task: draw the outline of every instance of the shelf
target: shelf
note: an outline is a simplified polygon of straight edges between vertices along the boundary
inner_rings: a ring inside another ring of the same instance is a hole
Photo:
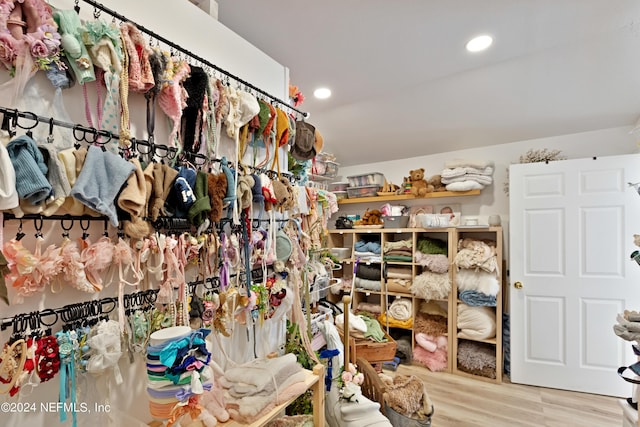
[[[480,190],[468,190],[470,191],[452,192],[448,191],[427,193],[429,194],[422,197],[416,197],[410,194],[406,194],[383,196],[356,198],[352,198],[342,199],[338,201],[338,204],[369,203],[376,202],[396,201],[405,200],[439,198],[451,197],[472,196],[480,194]]]
[[[487,339],[476,339],[466,338],[456,337],[460,340],[470,341],[475,342],[480,342],[495,345],[497,344],[496,338],[495,337]]]
[[[382,293],[382,291],[372,290],[361,288],[354,288],[354,292],[356,292],[363,293],[368,295],[370,294],[377,295],[381,295]]]

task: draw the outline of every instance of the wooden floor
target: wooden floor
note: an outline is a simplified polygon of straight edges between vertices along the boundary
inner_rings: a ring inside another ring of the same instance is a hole
[[[395,374],[415,375],[427,382],[429,395],[434,403],[435,411],[432,421],[432,427],[518,427],[522,426],[549,427],[622,427],[622,410],[618,403],[618,398],[514,384],[510,383],[507,377],[501,385],[445,373],[433,373],[424,368],[408,365],[400,365]]]

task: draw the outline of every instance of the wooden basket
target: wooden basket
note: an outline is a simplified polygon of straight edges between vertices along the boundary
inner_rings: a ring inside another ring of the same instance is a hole
[[[376,342],[369,339],[364,339],[349,337],[349,361],[352,363],[356,363],[357,358],[362,358],[366,360],[380,372],[382,363],[383,362],[392,360],[395,357],[397,345],[395,341],[386,331],[384,336],[387,338],[388,342]],[[344,344],[344,335],[342,330],[338,329],[340,336]]]

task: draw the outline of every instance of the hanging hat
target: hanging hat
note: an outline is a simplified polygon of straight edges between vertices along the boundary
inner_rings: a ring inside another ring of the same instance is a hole
[[[256,97],[249,93],[245,91],[238,91],[239,103],[239,120],[238,125],[240,127],[246,124],[256,115],[260,112],[260,106]]]
[[[46,205],[42,207],[41,213],[45,216],[50,216],[56,213],[69,195],[71,188],[67,177],[65,168],[57,154],[57,150],[50,144],[46,143],[38,145],[48,167],[47,178],[52,187],[53,193],[53,197],[49,200],[47,200]],[[26,212],[25,208],[22,209]]]
[[[149,201],[148,213],[151,220],[155,222],[158,218],[159,215],[166,215],[165,207],[165,203],[173,186],[175,180],[178,174],[178,171],[165,164],[159,163],[154,163],[153,168],[152,189]],[[149,179],[147,175],[147,180]]]
[[[193,203],[188,212],[188,219],[195,227],[199,228],[207,218],[208,214],[211,209],[210,199],[208,193],[208,174],[200,171],[197,171],[194,190],[196,201]]]
[[[287,114],[281,109],[277,108],[276,111],[277,118],[276,119],[276,140],[278,147],[282,147],[288,143],[289,135],[289,120]]]
[[[224,204],[223,200],[227,190],[227,179],[225,173],[222,172],[218,174],[209,173],[208,178],[208,191],[211,207],[209,215],[212,222],[215,223],[220,221],[222,217],[222,212],[224,208]]]
[[[237,194],[238,199],[240,202],[239,209],[245,209],[251,207],[253,199],[252,198],[252,189],[255,183],[251,175],[242,175],[238,177]]]
[[[276,240],[275,244],[276,252],[276,256],[277,260],[282,261],[288,260],[292,253],[292,243],[290,239],[284,230],[280,229],[276,234]]]
[[[149,46],[142,34],[134,24],[125,21],[120,27],[123,43],[123,48],[126,49],[129,56],[129,67],[128,74],[129,90],[134,92],[145,93],[155,86],[149,60]]]
[[[264,173],[260,175],[262,187],[262,193],[264,198],[265,204],[265,208],[267,211],[271,210],[272,206],[278,202],[274,192],[274,188],[271,179]]]
[[[262,186],[261,179],[258,175],[254,174],[251,175],[254,181],[254,184],[251,189],[252,194],[253,198],[253,202],[258,203],[263,203],[265,199],[263,194],[262,193]]]
[[[171,120],[173,124],[171,133],[168,139],[168,144],[171,148],[176,146],[176,139],[180,125],[182,112],[186,105],[186,100],[187,94],[183,87],[183,83],[190,73],[190,66],[184,61],[173,62],[172,58],[168,58],[169,62],[168,67],[172,73],[166,73],[162,80],[169,82],[161,90],[158,96],[158,102],[162,110]]]
[[[75,148],[69,148],[58,152],[58,156],[64,168],[71,189],[75,183],[77,178]],[[68,195],[60,208],[70,215],[78,216],[83,214],[85,208],[83,204],[72,196]]]
[[[197,174],[196,170],[189,167],[183,166],[179,168],[178,173],[169,196],[175,215],[180,218],[187,218],[188,211],[195,202],[196,198],[194,190]]]
[[[186,107],[183,109],[182,116],[183,117],[181,126],[184,150],[190,152],[194,151],[196,135],[199,122],[202,118],[202,111],[204,98],[208,85],[208,74],[200,67],[192,66],[190,74],[183,83],[184,88],[187,93]]]
[[[220,161],[222,170],[225,175],[227,183],[227,189],[226,194],[223,200],[226,206],[227,205],[234,202],[237,198],[236,193],[236,186],[234,174],[232,170],[228,166],[226,157],[222,157]]]
[[[4,144],[0,143],[0,211],[14,208],[18,206],[18,195],[16,189],[16,177],[14,168],[6,148]]]
[[[14,168],[16,180],[16,188],[19,198],[26,199],[32,204],[36,205],[41,203],[51,196],[52,188],[46,177],[48,169],[44,161],[44,159],[35,142],[28,135],[22,135],[10,141],[6,148]]]
[[[83,26],[79,16],[74,10],[56,10],[53,14],[61,35],[62,52],[65,54],[78,82],[82,84],[94,81],[95,79],[94,67],[86,47],[83,41],[82,34],[86,31]]]
[[[151,225],[143,219],[146,214],[145,210],[147,202],[147,183],[140,163],[137,158],[133,158],[129,161],[134,165],[134,173],[130,175],[120,193],[117,200],[117,204],[120,209],[129,215],[129,219],[123,221],[123,230],[126,235],[133,238],[142,238],[148,236],[151,232]]]
[[[324,141],[322,136],[318,130],[317,127],[315,131],[315,136],[314,149],[316,153],[316,154],[321,152],[323,148],[323,145]]]
[[[121,157],[110,152],[103,151],[98,147],[90,146],[87,152],[87,156],[82,169],[71,191],[71,195],[92,209],[108,217],[111,223],[115,227],[119,225],[115,204],[116,196],[128,178],[135,171],[135,166]]]
[[[315,141],[315,134],[316,130],[314,126],[304,121],[296,121],[296,132],[294,141],[290,151],[293,157],[298,160],[309,160],[316,156]]]

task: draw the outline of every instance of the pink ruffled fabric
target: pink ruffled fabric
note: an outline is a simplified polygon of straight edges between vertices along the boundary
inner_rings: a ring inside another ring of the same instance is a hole
[[[87,279],[97,291],[101,291],[104,287],[101,275],[107,268],[112,263],[114,251],[114,245],[108,237],[104,236],[93,244],[88,240],[81,240],[80,244],[82,248],[81,255],[81,261],[84,265]]]
[[[99,291],[87,278],[85,270],[85,266],[81,259],[81,254],[77,243],[67,238],[66,237],[61,246],[62,266],[62,276],[65,282],[71,286],[83,292],[92,293]]]
[[[62,270],[62,258],[60,254],[60,249],[54,245],[48,246],[44,253],[41,253],[42,245],[45,240],[41,237],[36,238],[36,248],[34,253],[29,252],[20,241],[13,239],[3,245],[3,252],[7,260],[10,273],[5,277],[8,282],[16,290],[15,303],[22,303],[24,298],[43,291]]]

